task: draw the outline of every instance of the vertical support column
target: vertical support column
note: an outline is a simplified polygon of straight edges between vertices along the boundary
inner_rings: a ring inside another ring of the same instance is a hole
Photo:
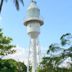
[[[28,61],[27,68],[27,72],[29,72],[29,59]]]
[[[32,61],[33,59],[32,64],[32,72],[36,72],[37,68],[37,56],[36,43],[36,39],[31,39],[32,43],[32,49],[33,51],[32,56],[33,54],[33,58]]]
[[[40,46],[39,39],[37,39],[37,57],[38,55],[37,60],[38,60],[37,64],[39,65],[40,64],[41,56],[41,51]]]
[[[30,56],[30,46],[31,48],[30,44],[31,46],[31,42],[30,40],[29,46],[28,57],[27,69],[27,72],[29,72],[30,60],[29,62]]]

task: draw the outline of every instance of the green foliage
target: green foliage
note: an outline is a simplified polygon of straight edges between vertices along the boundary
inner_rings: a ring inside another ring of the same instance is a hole
[[[17,63],[18,67],[18,72],[26,72],[27,70],[26,64],[25,66],[24,63],[20,62]]]
[[[70,44],[70,40],[72,37],[71,33],[65,33],[67,34],[63,34],[60,39],[61,41],[61,45],[63,46],[67,44]]]
[[[10,59],[6,59],[4,60],[0,60],[0,72],[26,72],[26,65],[24,63],[15,61],[16,60]]]
[[[55,52],[61,49],[58,45],[57,43],[53,43],[55,44],[51,44],[49,47],[49,50],[47,50],[47,54],[51,52]]]
[[[26,68],[27,69],[25,64],[21,62],[18,62],[12,59],[4,59],[0,58],[0,72],[26,72]],[[3,31],[2,33],[2,29],[0,29],[0,56],[2,56],[2,57],[9,54],[15,53],[15,49],[14,51],[13,47],[15,47],[15,46],[11,44],[12,38],[4,36]]]
[[[38,68],[38,72],[72,72],[72,63],[69,63],[70,67],[69,68],[65,68],[59,67],[60,64],[64,62],[64,60],[65,60],[69,57],[70,57],[72,61],[72,42],[71,44],[72,35],[69,33],[65,33],[67,34],[63,34],[60,39],[61,43],[60,45],[56,43],[51,44],[48,49],[47,51],[47,55],[49,55],[44,57],[43,56],[42,61],[39,67]]]
[[[15,46],[11,44],[12,38],[4,36],[2,30],[0,28],[0,56],[4,56],[8,54],[11,54],[15,52],[16,51],[12,49],[14,46],[15,48]]]

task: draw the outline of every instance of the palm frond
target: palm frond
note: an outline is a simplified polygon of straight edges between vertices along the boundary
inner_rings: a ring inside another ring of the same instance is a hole
[[[14,0],[15,5],[17,10],[19,10],[19,1],[18,0]]]
[[[19,1],[22,3],[23,7],[24,5],[24,1],[22,0]]]
[[[60,39],[61,41],[61,45],[64,46],[67,44],[70,44],[70,40],[72,37],[71,33],[65,33],[67,34],[63,34]]]
[[[21,2],[21,3],[24,7],[24,3],[23,0],[14,0],[15,5],[17,10],[21,9],[20,8],[20,6],[19,2]]]
[[[7,1],[9,0],[1,0],[0,3],[0,13],[1,13],[4,1],[8,2]]]
[[[17,10],[19,10],[20,5],[19,7],[20,4],[18,3],[21,2],[21,3],[24,7],[24,1],[22,0],[13,0]],[[1,13],[4,1],[8,2],[7,1],[9,0],[0,0],[0,13]]]
[[[0,14],[1,12],[4,0],[1,0],[0,7]]]

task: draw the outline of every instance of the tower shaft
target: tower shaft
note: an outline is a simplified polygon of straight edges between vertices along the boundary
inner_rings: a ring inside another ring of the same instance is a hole
[[[33,69],[32,67],[32,72],[36,72],[37,66],[37,52],[36,43],[36,39],[32,39],[31,42],[32,40],[32,51],[33,49],[32,58],[33,56],[32,61],[32,65]]]
[[[37,6],[37,4],[35,0],[31,0],[31,2],[27,10],[27,16],[24,22],[24,24],[27,28],[27,32],[30,38],[31,38],[31,42],[32,46],[31,45],[32,51],[32,72],[37,72],[37,43],[36,42],[38,37],[40,33],[40,28],[43,24],[43,21],[40,17],[40,10]],[[28,68],[27,72],[29,70],[29,66]]]

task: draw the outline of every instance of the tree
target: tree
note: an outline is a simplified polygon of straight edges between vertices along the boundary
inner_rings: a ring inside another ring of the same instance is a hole
[[[25,64],[21,62],[18,62],[12,59],[3,59],[5,60],[0,60],[0,72],[26,72],[27,68]]]
[[[72,62],[70,64],[69,62],[70,67],[69,68],[67,67],[68,68],[62,67],[59,66],[66,60],[66,59],[70,57],[71,58],[71,62],[72,60],[72,42],[71,44],[72,40],[71,42],[72,36],[70,33],[65,33],[67,34],[63,34],[60,39],[61,43],[60,41],[60,45],[56,43],[51,44],[48,49],[47,52],[47,56],[43,57],[42,60],[42,61],[39,68],[38,67],[38,72],[72,72]]]
[[[14,53],[16,51],[12,48],[14,47],[15,47],[15,46],[11,44],[12,38],[4,36],[3,31],[2,33],[2,29],[0,29],[0,54],[1,58],[6,55]]]
[[[18,71],[16,72],[27,72],[27,68],[25,64],[21,62],[19,62],[17,63],[18,67]]]
[[[12,0],[10,1],[14,1],[14,3],[16,7],[17,10],[19,10],[19,4],[20,6],[19,2],[21,2],[24,7],[24,3],[23,0]],[[9,0],[2,0],[0,2],[0,12],[1,12],[4,2],[5,1],[7,2]]]
[[[2,59],[3,56],[17,52],[13,49],[14,46],[15,48],[15,46],[11,44],[12,38],[4,36],[3,31],[2,33],[2,29],[0,29],[0,58],[1,56],[0,61],[0,72],[26,72],[27,67],[26,66],[24,63],[15,61],[16,60],[10,59]]]

